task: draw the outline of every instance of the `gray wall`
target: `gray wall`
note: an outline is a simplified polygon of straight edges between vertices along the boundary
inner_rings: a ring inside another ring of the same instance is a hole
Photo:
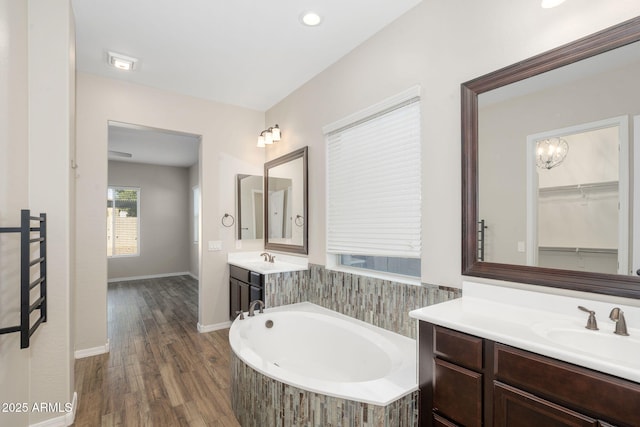
[[[108,186],[140,187],[140,225],[139,256],[114,258],[108,259],[108,279],[114,279],[190,272],[190,249],[193,244],[190,229],[190,195],[191,191],[188,168],[140,164],[124,162],[109,161]]]

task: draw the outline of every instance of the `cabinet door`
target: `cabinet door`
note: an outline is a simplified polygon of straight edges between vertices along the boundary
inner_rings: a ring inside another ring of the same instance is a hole
[[[251,286],[250,289],[250,303],[256,300],[262,300],[264,303],[263,294],[263,288],[256,286]]]
[[[495,381],[494,386],[494,427],[569,427],[598,426],[597,421],[593,419],[515,388]]]
[[[250,288],[249,284],[242,282],[238,281],[238,283],[240,290],[240,306],[242,311],[245,312],[249,310],[250,300]]]
[[[436,358],[434,361],[435,369],[433,408],[435,412],[443,415],[447,418],[467,427],[482,426],[482,374],[474,372],[451,363]]]
[[[241,308],[240,305],[240,290],[237,279],[230,278],[230,310],[229,314],[231,319],[235,319],[237,310],[239,312]]]
[[[436,427],[459,427],[458,425],[436,414],[433,414],[433,426]]]

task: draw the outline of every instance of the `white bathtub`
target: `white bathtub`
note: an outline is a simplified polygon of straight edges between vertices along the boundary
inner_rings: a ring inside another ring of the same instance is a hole
[[[321,307],[311,303],[306,302],[268,309],[264,313],[233,322],[229,335],[230,344],[235,354],[245,363],[257,371],[273,379],[308,391],[349,400],[383,406],[417,390],[416,341],[403,336]]]

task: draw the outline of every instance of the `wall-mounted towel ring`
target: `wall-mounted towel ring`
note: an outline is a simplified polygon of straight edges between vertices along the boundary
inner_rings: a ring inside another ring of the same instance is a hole
[[[233,216],[227,213],[225,213],[221,220],[222,225],[226,227],[230,227],[234,225],[235,220]],[[230,220],[227,219],[230,218]]]
[[[300,215],[296,215],[296,217],[294,221],[297,226],[301,226],[300,227],[304,225],[304,217]]]

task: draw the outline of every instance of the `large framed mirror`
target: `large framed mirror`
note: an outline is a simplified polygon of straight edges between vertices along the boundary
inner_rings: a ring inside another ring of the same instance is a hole
[[[237,236],[238,240],[258,239],[263,239],[264,222],[264,214],[263,209],[264,205],[263,188],[263,177],[259,175],[238,174],[236,179],[237,195]]]
[[[264,164],[265,211],[264,221],[265,227],[265,249],[304,254],[308,254],[308,146],[287,154]]]
[[[640,129],[640,16],[628,21],[542,54],[462,84],[462,275],[473,276],[634,298],[640,297]]]

